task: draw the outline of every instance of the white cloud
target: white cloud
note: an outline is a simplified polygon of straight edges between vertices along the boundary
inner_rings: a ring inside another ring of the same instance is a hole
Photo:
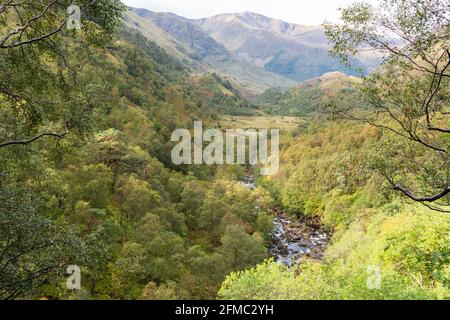
[[[331,21],[337,21],[339,16],[338,7],[344,7],[356,1],[357,0],[122,0],[126,4],[134,7],[145,8],[153,11],[164,12],[172,12],[188,18],[198,18],[207,17],[215,14],[224,13],[249,11],[259,13],[271,17],[276,18],[295,23],[309,25],[316,25],[320,24],[326,20]]]

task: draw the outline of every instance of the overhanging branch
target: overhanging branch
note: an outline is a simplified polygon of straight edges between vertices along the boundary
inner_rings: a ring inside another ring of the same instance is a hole
[[[24,145],[29,144],[47,136],[54,137],[61,139],[68,134],[68,132],[62,133],[61,134],[52,132],[45,132],[32,137],[27,139],[19,140],[14,140],[2,143],[0,143],[0,148],[9,146],[14,145]]]
[[[401,192],[408,197],[413,200],[417,202],[433,202],[443,198],[448,194],[450,193],[450,188],[446,188],[441,192],[437,194],[431,196],[423,197],[419,197],[413,194],[413,192],[406,188],[402,186],[397,184],[398,185],[394,185],[394,190],[400,191]]]

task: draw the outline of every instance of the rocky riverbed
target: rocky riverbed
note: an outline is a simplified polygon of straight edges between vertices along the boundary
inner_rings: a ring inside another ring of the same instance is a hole
[[[269,253],[277,261],[289,266],[293,263],[299,262],[306,257],[310,259],[321,260],[326,246],[329,241],[330,236],[323,228],[318,218],[300,218],[293,222],[287,214],[276,209],[274,212],[275,217],[274,222],[274,231],[272,234],[272,242]],[[252,190],[256,189],[253,173],[250,168],[242,181],[240,182],[242,186]]]
[[[295,262],[299,262],[305,257],[318,260],[322,259],[323,254],[330,237],[324,230],[317,219],[310,219],[304,218],[294,222],[285,213],[277,211],[275,213],[276,217],[274,223],[275,229],[272,235],[272,245],[270,249],[270,253],[277,261],[289,266]]]

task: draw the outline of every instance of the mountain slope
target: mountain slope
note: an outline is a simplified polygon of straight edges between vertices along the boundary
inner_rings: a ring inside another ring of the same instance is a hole
[[[252,102],[268,114],[286,116],[306,116],[316,111],[320,111],[325,105],[330,97],[340,97],[341,94],[347,97],[353,97],[355,92],[355,88],[362,80],[352,76],[348,76],[340,72],[329,72],[317,78],[304,81],[295,87],[287,91],[284,91],[277,88],[273,88],[269,89],[261,95],[254,99]]]
[[[208,70],[207,66],[201,61],[195,58],[193,50],[176,39],[156,25],[152,20],[142,17],[130,10],[124,12],[123,19],[124,24],[130,28],[137,30],[144,35],[147,39],[156,43],[166,51],[170,55],[176,58],[196,71],[205,72]]]
[[[218,43],[198,26],[192,23],[187,19],[171,13],[158,13],[143,9],[133,9],[132,11],[140,17],[153,22],[157,26],[190,48],[199,60],[205,59],[207,58],[213,60],[215,59],[219,61],[229,59],[231,58],[231,54],[223,45]]]
[[[249,96],[261,93],[270,87],[277,86],[286,88],[295,85],[294,81],[258,67],[233,54],[223,45],[218,42],[197,25],[190,20],[170,13],[157,13],[142,9],[129,8],[124,16],[124,20],[128,26],[138,30],[148,38],[163,47],[167,52],[181,60],[198,72],[216,72],[226,77],[244,94]]]
[[[255,13],[246,12],[242,13],[222,14],[208,18],[192,20],[216,40],[232,52],[254,65],[296,81],[300,81],[320,76],[328,72],[339,71],[351,74],[353,73],[343,66],[335,59],[329,55],[327,39],[322,28],[315,26],[304,26],[266,17]],[[372,62],[367,58],[360,63],[367,69]]]
[[[0,57],[0,86],[8,83],[10,91],[0,94],[0,142],[36,135],[36,131],[57,130],[59,121],[65,121],[67,133],[57,137],[39,137],[16,145],[0,148],[0,266],[8,265],[0,281],[0,299],[154,299],[171,297],[182,299],[215,299],[219,285],[228,273],[255,265],[266,258],[272,217],[269,202],[239,184],[247,169],[242,166],[223,167],[204,165],[175,164],[172,160],[172,150],[176,144],[171,135],[178,128],[192,128],[194,121],[202,120],[206,128],[214,128],[219,113],[240,114],[249,110],[249,105],[229,83],[214,75],[194,75],[179,61],[135,30],[118,26],[113,42],[104,47],[84,42],[79,45],[79,39],[63,34],[64,56],[50,55],[39,45],[32,44],[26,49],[6,49]],[[66,264],[79,262],[83,269],[83,290],[76,292],[64,288]],[[38,70],[39,81],[30,82],[28,72]],[[32,104],[24,99],[19,102],[16,93],[33,96]],[[48,107],[41,111],[36,106],[36,100],[44,101]],[[14,246],[4,242],[14,235]],[[155,37],[167,36],[155,28]],[[175,43],[167,37],[166,45],[171,46]],[[11,59],[17,55],[16,50],[22,53],[19,59]],[[233,256],[238,247],[242,256]],[[49,75],[53,68],[56,81]],[[26,116],[27,110],[34,111],[30,117]],[[172,47],[177,54],[183,54],[176,47]],[[7,99],[11,91],[15,100]],[[39,269],[35,276],[30,272]]]

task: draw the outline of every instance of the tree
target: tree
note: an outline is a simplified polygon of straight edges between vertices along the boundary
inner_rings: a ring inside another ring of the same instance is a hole
[[[361,97],[367,107],[356,106],[349,101],[342,103],[334,101],[331,105],[333,114],[340,118],[366,122],[390,134],[391,139],[386,139],[380,147],[382,151],[377,160],[373,162],[374,168],[384,176],[390,187],[412,200],[443,210],[449,205],[450,182],[449,138],[450,92],[450,7],[447,0],[380,0],[380,6],[376,8],[366,3],[355,4],[341,11],[342,24],[325,23],[326,33],[333,45],[332,53],[348,64],[351,56],[367,51],[372,51],[383,57],[381,70],[366,78],[360,90]],[[398,162],[393,166],[391,162]]]
[[[99,161],[107,165],[109,169],[113,172],[114,176],[114,184],[117,177],[124,165],[123,163],[127,153],[127,148],[125,143],[123,133],[115,129],[111,128],[109,129],[95,134],[95,141],[89,147],[90,155],[94,155],[95,159],[92,161],[96,162]]]
[[[194,299],[207,299],[216,296],[220,284],[229,270],[228,269],[223,255],[217,252],[210,253],[197,244],[196,246],[190,247],[186,255],[186,266],[190,273],[183,278],[186,288],[190,288]]]
[[[146,256],[144,247],[140,244],[131,242],[126,242],[118,254],[117,259],[111,268],[112,270],[112,280],[116,297],[128,299],[135,299],[139,294],[142,283],[145,283],[145,279],[147,275],[145,265]]]
[[[130,176],[119,181],[118,195],[123,216],[130,222],[136,222],[145,216],[145,214],[159,206],[161,201],[161,197],[156,191],[152,190],[147,182],[137,179],[133,176]]]
[[[145,287],[139,299],[144,300],[177,300],[184,299],[188,297],[188,293],[177,284],[176,282],[168,282],[163,284],[159,286],[153,282],[148,283]]]
[[[167,204],[167,207],[161,208],[156,208],[150,211],[154,214],[160,217],[163,222],[167,225],[168,230],[172,231],[184,237],[187,233],[187,227],[185,223],[185,218],[183,214],[177,211],[175,207]]]
[[[181,200],[179,204],[179,208],[184,214],[186,218],[186,223],[190,230],[195,230],[198,226],[198,221],[199,209],[202,205],[203,199],[205,196],[205,190],[206,188],[202,182],[196,181],[188,181],[183,185],[183,189],[181,193]]]
[[[186,251],[185,240],[179,236],[171,232],[163,232],[144,245],[145,247],[147,259],[145,266],[148,273],[152,280],[159,281],[175,280],[182,274],[183,270],[184,255]]]
[[[35,203],[21,192],[2,189],[0,193],[0,299],[12,299],[26,296],[45,283],[55,283],[66,273],[67,265],[75,265],[84,262],[85,254],[85,244],[78,236],[75,229],[60,225],[42,216],[36,212]]]
[[[83,131],[93,106],[86,92],[86,85],[78,82],[77,75],[82,63],[80,59],[93,48],[103,47],[111,40],[113,31],[121,16],[123,5],[118,0],[78,0],[82,20],[80,33],[65,27],[71,15],[66,12],[73,3],[69,0],[60,0],[23,2],[5,0],[0,7],[0,64],[2,71],[0,78],[0,111],[3,118],[15,124],[11,126],[4,126],[4,130],[0,130],[0,148],[17,145],[26,145],[46,137],[64,138],[70,131]]]
[[[262,238],[257,236],[253,237],[245,232],[242,226],[236,225],[231,225],[226,228],[224,235],[221,240],[222,244],[220,250],[224,255],[224,259],[231,270],[242,270],[248,267],[255,265],[263,260],[266,256],[267,251],[263,244]]]

